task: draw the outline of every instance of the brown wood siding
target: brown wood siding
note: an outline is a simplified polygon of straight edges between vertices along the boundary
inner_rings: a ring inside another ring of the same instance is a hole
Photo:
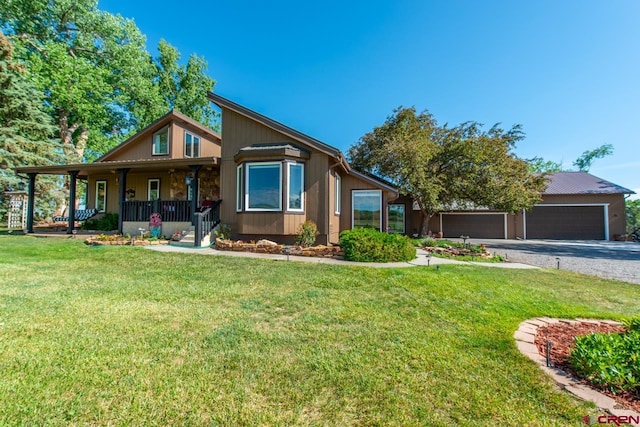
[[[462,235],[470,236],[472,238],[481,238],[500,239],[504,238],[504,214],[500,213],[496,214],[459,214],[442,214],[443,233],[444,237],[453,238],[458,238]]]
[[[126,146],[109,156],[106,160],[110,161],[131,160],[170,159],[184,158],[184,138],[185,130],[196,136],[200,137],[200,157],[221,157],[221,147],[220,142],[204,135],[195,128],[187,124],[181,124],[173,122],[169,124],[169,155],[152,155],[152,145],[153,135],[159,131],[166,128],[165,126],[139,134],[135,139],[130,141]]]
[[[88,187],[87,208],[95,208],[95,201],[96,181],[107,181],[107,197],[106,212],[118,212],[119,207],[118,202],[118,187],[116,183],[116,174],[101,174],[97,175],[92,175],[88,177]]]
[[[604,208],[601,206],[536,206],[531,211],[526,213],[527,235],[527,239],[593,239],[597,240],[604,239],[605,235],[604,230]]]
[[[305,214],[289,214],[282,212],[249,212],[240,214],[236,213],[236,182],[237,165],[234,159],[235,154],[242,148],[255,144],[266,143],[291,143],[299,146],[303,144],[250,119],[232,111],[223,109],[222,118],[223,141],[221,155],[221,197],[223,201],[221,208],[222,223],[229,224],[235,236],[242,235],[291,235],[296,233],[299,225],[307,219],[313,220],[317,224],[320,234],[317,241],[326,242],[328,233],[327,220],[327,203],[326,196],[328,177],[328,156],[316,150],[311,150],[310,158],[304,162],[305,166]],[[286,191],[285,184],[282,191]],[[273,161],[283,160],[279,158]]]

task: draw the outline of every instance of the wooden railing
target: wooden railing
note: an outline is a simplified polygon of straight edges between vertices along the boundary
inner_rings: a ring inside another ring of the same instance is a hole
[[[136,221],[143,222],[148,221],[152,213],[160,213],[163,222],[188,222],[192,220],[191,201],[184,200],[174,201],[155,200],[153,201],[127,201],[123,202],[123,221]]]
[[[212,203],[211,206],[200,212],[194,213],[193,223],[195,228],[194,233],[195,234],[194,241],[195,247],[200,247],[205,236],[210,233],[215,226],[220,223],[220,205],[222,201],[219,200]]]

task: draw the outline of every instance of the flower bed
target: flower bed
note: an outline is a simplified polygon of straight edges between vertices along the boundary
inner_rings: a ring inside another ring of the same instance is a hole
[[[282,245],[275,242],[263,239],[256,242],[248,242],[216,239],[215,245],[216,249],[224,251],[249,252],[271,254],[287,254],[300,256],[313,257],[336,258],[342,258],[343,254],[340,247],[336,246],[328,246],[320,245],[311,247],[293,246]]]
[[[151,245],[168,244],[167,240],[151,238],[130,237],[119,235],[109,235],[101,234],[99,235],[93,235],[85,239],[85,244],[90,245],[97,246],[120,245],[143,246]]]

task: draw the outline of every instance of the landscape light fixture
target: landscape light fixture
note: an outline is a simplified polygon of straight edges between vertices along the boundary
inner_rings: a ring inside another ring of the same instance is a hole
[[[555,260],[556,258],[557,265],[557,269],[560,269],[560,257],[556,257]]]

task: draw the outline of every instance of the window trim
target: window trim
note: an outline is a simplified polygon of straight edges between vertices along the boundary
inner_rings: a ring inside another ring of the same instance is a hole
[[[299,213],[305,211],[305,167],[304,163],[298,162],[286,162],[287,166],[286,204],[287,212],[293,212]],[[301,192],[300,196],[301,206],[300,208],[291,208],[290,202],[291,190],[291,166],[299,166],[302,168],[301,183]]]
[[[245,192],[244,181],[244,173],[243,175],[244,168],[244,164],[239,164],[236,169],[236,212],[242,212]]]
[[[283,172],[282,162],[253,162],[249,163],[245,163],[245,180],[244,203],[245,212],[282,212],[283,208],[282,204],[283,180],[282,176]],[[258,166],[278,166],[279,173],[278,186],[279,190],[278,191],[279,196],[278,199],[278,207],[273,209],[257,208],[251,208],[249,198],[250,194],[249,190],[250,186],[250,180],[249,175],[250,168],[255,165]]]
[[[355,205],[354,201],[355,201],[356,194],[361,193],[375,193],[379,194],[380,198],[379,208],[380,214],[379,226],[378,230],[382,232],[383,218],[383,197],[382,190],[368,189],[361,189],[359,190],[352,190],[351,211],[351,228],[354,229],[355,227],[355,215],[354,217],[355,208],[354,210]]]
[[[106,212],[107,202],[107,181],[105,180],[96,180],[95,184],[96,184],[95,188],[96,192],[95,193],[95,208],[99,213],[103,213]],[[104,184],[104,194],[102,198],[103,206],[103,210],[99,209],[98,200],[99,202],[99,190],[100,184]]]
[[[395,232],[394,230],[394,233],[403,234],[403,236],[406,232],[406,205],[403,203],[395,203],[391,204],[387,204],[387,219],[388,231],[391,232],[390,227],[390,217],[391,219],[390,211],[392,206],[402,206],[402,231],[400,232]]]
[[[341,211],[341,177],[336,171],[334,178],[335,178],[334,189],[334,214],[339,215],[340,215]]]
[[[185,130],[184,132],[183,147],[184,158],[199,158],[201,149],[201,138],[193,133]],[[191,144],[190,142],[191,150],[191,155],[187,154],[187,136],[191,136]],[[197,148],[198,146],[198,151],[197,155],[194,155],[193,148],[195,144],[194,142],[196,138],[198,141]]]
[[[147,181],[147,201],[152,201],[151,194],[151,186],[152,182],[158,183],[157,184],[157,186],[158,198],[154,200],[159,200],[160,198],[160,179],[158,178],[148,178]]]
[[[170,135],[170,131],[169,133],[170,126],[167,126],[163,128],[152,134],[152,155],[155,156],[162,156],[169,155],[170,153],[171,140]],[[158,135],[163,134],[161,133],[166,133],[167,135],[167,152],[165,153],[157,153],[156,150],[156,144],[155,140]]]

